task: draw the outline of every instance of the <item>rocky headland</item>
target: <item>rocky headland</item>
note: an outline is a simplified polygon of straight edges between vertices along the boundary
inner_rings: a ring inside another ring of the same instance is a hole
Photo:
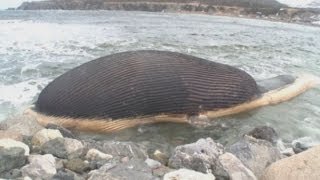
[[[123,0],[69,0],[49,0],[47,1],[25,2],[16,9],[21,10],[111,10],[134,11],[165,12],[194,13],[200,13],[214,15],[229,16],[251,18],[263,19],[275,21],[279,21],[296,23],[320,25],[320,9],[314,8],[297,8],[289,7],[274,0],[264,0],[260,1],[252,0],[229,0],[223,1],[215,0],[211,1],[207,0],[199,0],[195,1],[187,0],[176,0],[172,1],[164,0],[131,0],[127,1]]]
[[[309,144],[303,141],[296,141],[291,144],[284,144],[279,138],[276,131],[272,127],[263,126],[255,128],[251,131],[239,137],[238,141],[225,147],[209,137],[204,137],[192,143],[179,145],[167,153],[159,149],[150,149],[145,143],[125,141],[107,140],[94,140],[94,138],[84,138],[73,132],[56,125],[50,124],[46,127],[40,126],[35,120],[23,117],[3,121],[0,125],[0,178],[9,179],[25,179],[79,180],[86,179],[93,180],[114,179],[143,180],[160,179],[169,180],[173,179],[180,180],[198,179],[209,180],[220,179],[243,180],[303,179],[319,179],[320,175],[320,155],[320,146]]]

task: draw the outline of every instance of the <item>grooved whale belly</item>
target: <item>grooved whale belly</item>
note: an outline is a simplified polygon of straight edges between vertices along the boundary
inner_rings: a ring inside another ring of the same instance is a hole
[[[67,72],[54,80],[41,92],[35,105],[36,111],[46,115],[55,116],[77,118],[101,118],[118,119],[143,116],[153,116],[163,114],[183,114],[192,115],[207,111],[231,107],[245,102],[251,100],[259,95],[259,91],[255,80],[245,72],[236,68],[226,65],[191,56],[173,52],[144,50],[146,51],[133,51],[120,53],[107,56],[86,63]]]

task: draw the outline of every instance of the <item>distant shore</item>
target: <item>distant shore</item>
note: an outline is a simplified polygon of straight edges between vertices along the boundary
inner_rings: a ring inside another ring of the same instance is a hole
[[[291,23],[320,26],[320,9],[304,8],[291,8],[281,4],[274,3],[274,2],[262,5],[258,4],[257,5],[251,4],[252,5],[230,3],[218,4],[220,3],[212,4],[205,4],[197,2],[186,3],[178,2],[160,2],[156,1],[150,2],[141,0],[136,2],[129,1],[107,2],[101,0],[101,4],[97,2],[89,4],[85,4],[81,1],[66,2],[62,0],[57,0],[53,1],[26,2],[17,8],[19,10],[111,10],[134,11],[160,12],[179,13],[188,13],[203,14],[221,16],[238,17],[243,18],[258,19]]]

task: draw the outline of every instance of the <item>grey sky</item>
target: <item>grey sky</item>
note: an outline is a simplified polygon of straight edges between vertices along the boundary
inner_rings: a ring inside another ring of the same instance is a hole
[[[6,9],[10,7],[18,7],[22,2],[27,1],[40,1],[38,0],[0,0],[0,9]]]

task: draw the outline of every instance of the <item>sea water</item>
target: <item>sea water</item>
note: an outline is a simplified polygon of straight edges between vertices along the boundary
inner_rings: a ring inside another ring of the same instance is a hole
[[[0,11],[0,121],[12,116],[18,115],[35,101],[40,91],[53,79],[67,71],[83,63],[102,56],[123,51],[147,49],[164,50],[180,52],[231,65],[244,70],[258,80],[284,74],[311,73],[320,77],[320,28],[286,23],[249,19],[190,14],[148,13],[142,12],[99,11]],[[275,128],[283,140],[289,142],[296,138],[309,137],[316,141],[320,141],[320,90],[319,86],[290,101],[278,105],[265,107],[243,114],[214,120],[209,127],[201,128],[188,125],[174,124],[170,123],[144,126],[130,129],[114,134],[94,137],[108,139],[116,139],[142,142],[151,140],[160,144],[180,144],[194,141],[201,137],[210,137],[222,143],[227,144],[237,139],[244,133],[256,126],[267,125]]]

